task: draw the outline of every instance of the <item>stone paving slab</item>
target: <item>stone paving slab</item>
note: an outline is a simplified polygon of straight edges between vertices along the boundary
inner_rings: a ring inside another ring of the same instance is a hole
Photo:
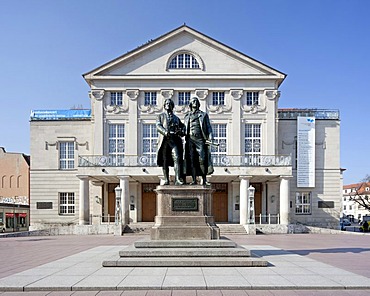
[[[320,290],[341,290],[340,295],[348,289],[370,289],[370,282],[368,278],[315,260],[270,246],[260,245],[248,246],[254,253],[268,260],[271,264],[267,267],[189,267],[185,268],[165,267],[101,267],[104,259],[114,257],[123,246],[102,246],[94,248],[21,272],[0,279],[0,291],[51,291],[64,293],[68,291],[85,292],[89,295],[95,291],[114,292],[118,290],[124,295],[133,290],[137,292],[151,290],[153,294],[155,291],[172,290],[172,296],[174,291],[233,290],[239,290],[248,291],[248,295],[250,291],[265,289],[270,291],[281,290]]]

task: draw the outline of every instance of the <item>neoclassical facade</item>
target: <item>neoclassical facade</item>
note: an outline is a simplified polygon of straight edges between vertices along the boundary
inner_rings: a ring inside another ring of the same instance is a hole
[[[338,224],[342,183],[339,152],[339,112],[335,110],[297,109],[278,109],[280,94],[279,87],[287,75],[184,25],[83,75],[90,88],[91,110],[34,110],[31,115],[31,228],[42,228],[46,225],[88,225],[97,227],[115,222],[116,187],[123,189],[119,197],[123,224],[128,225],[143,222],[153,222],[156,212],[155,187],[163,181],[162,169],[156,165],[157,133],[155,125],[156,118],[163,110],[164,99],[171,98],[175,103],[175,113],[181,120],[189,110],[188,103],[193,95],[199,98],[202,110],[209,114],[215,140],[220,145],[211,147],[215,173],[208,178],[215,190],[213,197],[213,212],[216,222],[248,224],[255,222],[257,227],[298,224],[335,228]],[[248,190],[251,186],[255,189],[253,213],[250,206],[251,198]],[[172,178],[175,172],[169,170]]]

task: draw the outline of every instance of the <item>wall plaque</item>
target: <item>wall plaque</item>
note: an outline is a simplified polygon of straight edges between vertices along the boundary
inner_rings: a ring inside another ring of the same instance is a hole
[[[198,198],[172,198],[172,211],[198,211]]]
[[[51,202],[37,202],[36,204],[36,208],[39,209],[52,209],[53,207],[53,203]]]
[[[334,208],[334,201],[318,201],[318,208]]]

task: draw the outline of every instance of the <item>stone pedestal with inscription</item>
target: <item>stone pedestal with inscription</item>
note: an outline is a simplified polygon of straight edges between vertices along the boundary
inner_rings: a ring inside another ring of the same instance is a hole
[[[156,190],[157,196],[157,215],[155,218],[155,224],[151,231],[151,240],[205,240],[220,239],[220,230],[215,223],[212,214],[212,198],[213,188],[196,185],[171,186],[157,186]]]
[[[228,239],[220,239],[220,231],[214,221],[212,214],[212,188],[195,185],[187,185],[177,186],[167,185],[165,186],[157,186],[156,190],[157,196],[157,215],[155,219],[155,224],[151,230],[151,239],[137,241],[131,246],[126,247],[118,253],[118,257],[103,261],[103,267],[228,267],[242,266],[247,267],[265,267],[269,265],[267,261],[252,254],[250,250],[243,247]]]

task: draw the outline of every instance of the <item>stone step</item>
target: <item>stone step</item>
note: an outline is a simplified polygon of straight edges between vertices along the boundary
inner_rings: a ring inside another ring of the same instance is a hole
[[[134,246],[130,246],[119,252],[119,257],[165,257],[250,257],[250,251],[246,249],[241,247],[229,248],[135,248]]]
[[[142,240],[134,242],[134,246],[137,248],[234,248],[238,245],[236,243],[230,240],[224,239],[218,240]]]
[[[260,258],[256,257],[227,258],[207,257],[196,257],[198,258],[190,257],[164,257],[166,258],[160,257],[156,258],[150,257],[152,258],[120,258],[117,260],[109,260],[103,261],[103,267],[233,267],[264,267],[268,266],[268,262]]]
[[[243,225],[237,224],[217,224],[220,230],[220,233],[221,235],[226,234],[243,234],[247,235],[247,233]]]

